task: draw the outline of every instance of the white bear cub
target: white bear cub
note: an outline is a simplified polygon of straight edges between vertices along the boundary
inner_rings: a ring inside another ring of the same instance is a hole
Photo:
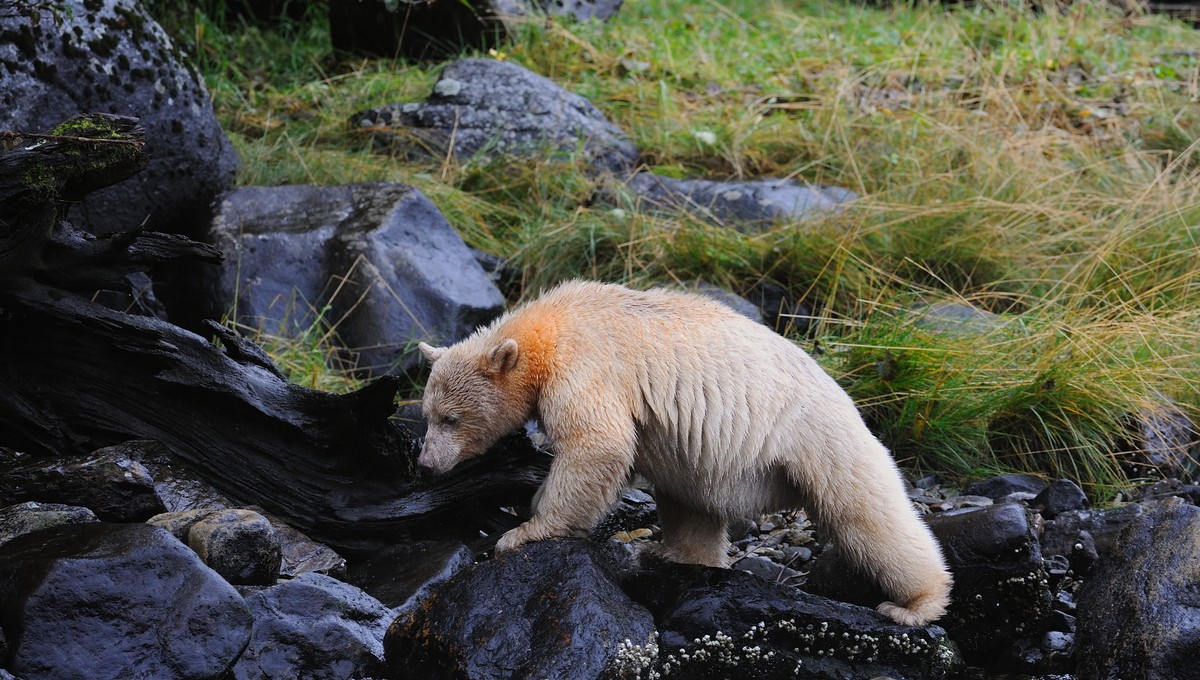
[[[510,551],[525,543],[589,529],[608,512],[635,471],[653,482],[663,534],[662,553],[679,561],[727,567],[727,522],[787,508],[804,508],[833,539],[834,549],[875,580],[889,599],[877,609],[900,624],[924,625],[942,616],[949,602],[952,580],[936,540],[913,508],[892,457],[867,428],[850,397],[808,354],[770,329],[702,296],[665,290],[635,291],[621,286],[577,281],[563,284],[448,348],[419,347],[433,365],[422,405],[429,427],[419,463],[438,473],[482,452],[530,418],[538,418],[557,453],[536,501],[532,519],[502,536],[496,550]]]

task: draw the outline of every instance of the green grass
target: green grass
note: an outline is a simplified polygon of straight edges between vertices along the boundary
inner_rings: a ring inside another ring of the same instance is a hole
[[[207,79],[220,118],[246,164],[239,181],[247,185],[397,181],[413,184],[430,197],[471,245],[507,257],[521,274],[521,298],[567,277],[582,276],[642,286],[703,278],[741,293],[768,282],[814,311],[817,321],[799,343],[821,349],[820,359],[862,405],[873,427],[905,465],[960,480],[999,470],[1025,470],[1077,479],[1102,498],[1127,482],[1115,451],[1125,415],[1163,393],[1200,420],[1200,80],[1195,30],[1159,17],[1122,17],[1103,2],[1077,2],[1063,12],[1035,13],[1008,2],[948,7],[920,4],[871,7],[830,1],[646,0],[628,3],[610,24],[531,20],[491,56],[520,63],[591,99],[640,146],[643,165],[670,175],[721,178],[788,176],[851,188],[864,196],[841,214],[749,235],[717,228],[685,215],[667,216],[591,201],[601,187],[578,166],[544,160],[512,162],[403,161],[371,152],[347,122],[356,111],[393,102],[423,100],[440,66],[332,55],[321,17],[269,31],[195,14],[176,31]],[[947,335],[919,327],[912,309],[937,300],[967,300],[1005,320],[990,332]],[[319,386],[331,353],[318,344],[302,348],[299,374]]]

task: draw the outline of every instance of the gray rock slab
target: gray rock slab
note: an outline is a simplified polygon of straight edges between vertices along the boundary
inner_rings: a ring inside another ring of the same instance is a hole
[[[637,163],[638,151],[623,132],[608,120],[589,100],[566,90],[550,80],[512,62],[487,59],[465,59],[446,66],[425,103],[400,103],[356,113],[351,123],[369,134],[378,148],[409,157],[443,157],[449,152],[462,162],[469,159],[486,160],[503,156],[526,158],[558,153],[571,157],[581,152],[593,168],[616,173],[629,173]]]
[[[414,349],[418,340],[440,345],[459,340],[503,311],[504,298],[462,240],[433,204],[415,188],[399,184],[379,183],[327,187],[309,186],[255,187],[240,189],[225,196],[211,231],[211,239],[228,258],[219,279],[208,283],[208,306],[217,317],[226,309],[237,323],[271,334],[294,338],[314,327],[331,328],[349,363],[363,373],[378,374],[414,366],[419,359]]]
[[[231,186],[240,161],[216,118],[203,80],[141,4],[132,0],[72,0],[60,3],[10,2],[0,14],[0,73],[4,73],[0,94],[0,128],[42,133],[79,112],[113,113],[138,117],[144,129],[149,167],[134,177],[91,194],[72,207],[67,216],[78,225],[99,234],[131,230],[143,224],[147,230],[194,234],[206,224],[212,201]]]
[[[852,192],[836,187],[816,186],[789,179],[762,179],[723,182],[698,179],[676,179],[645,171],[635,174],[627,184],[642,205],[651,209],[692,214],[704,220],[744,230],[752,230],[783,222],[795,222],[839,210],[841,204],[858,197]]]
[[[1002,326],[1004,322],[1004,318],[965,302],[941,301],[919,307],[914,310],[917,325],[931,331],[954,335],[983,334]]]

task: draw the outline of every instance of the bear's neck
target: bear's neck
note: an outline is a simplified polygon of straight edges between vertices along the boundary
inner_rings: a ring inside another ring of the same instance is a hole
[[[531,406],[535,404],[542,390],[551,377],[557,352],[558,324],[553,315],[542,313],[535,309],[528,309],[513,318],[500,329],[503,337],[511,337],[517,341],[520,353],[517,365],[511,376],[515,387],[521,390]]]

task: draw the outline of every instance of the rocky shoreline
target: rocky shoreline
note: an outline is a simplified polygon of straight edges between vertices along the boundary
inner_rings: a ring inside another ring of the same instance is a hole
[[[103,450],[85,467],[47,459],[34,464],[7,450],[0,489],[0,659],[8,677],[305,678],[429,677],[770,678],[1196,677],[1188,659],[1200,643],[1200,617],[1189,593],[1200,566],[1200,486],[1169,480],[1139,488],[1110,508],[1092,509],[1074,483],[1016,475],[987,479],[957,491],[926,477],[910,493],[943,545],[956,580],[951,610],[927,629],[896,626],[869,608],[879,595],[823,554],[820,530],[799,511],[746,520],[730,552],[735,566],[728,570],[666,563],[638,553],[659,534],[650,490],[632,489],[590,538],[542,541],[499,559],[455,540],[402,541],[380,553],[340,555],[252,508],[239,508],[181,465],[157,466],[161,484],[138,459],[151,446],[138,442]]]

